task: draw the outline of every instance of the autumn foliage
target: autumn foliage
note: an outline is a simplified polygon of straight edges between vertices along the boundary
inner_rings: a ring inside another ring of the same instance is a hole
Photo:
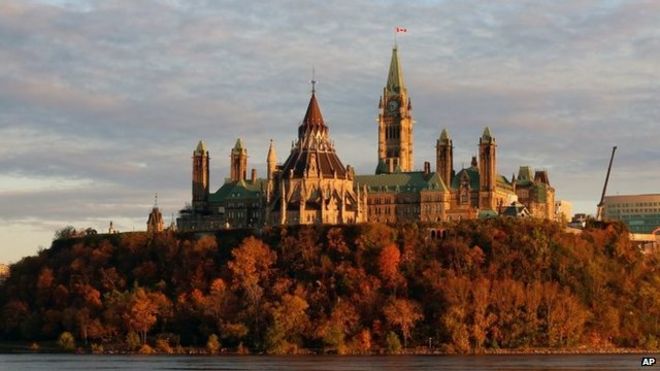
[[[543,221],[502,219],[445,224],[442,238],[432,237],[426,225],[379,225],[291,227],[266,229],[258,233],[246,230],[220,231],[215,234],[133,233],[118,235],[94,235],[53,241],[52,247],[12,265],[10,278],[0,286],[0,334],[2,341],[56,341],[73,348],[172,353],[185,347],[209,352],[320,353],[359,354],[438,351],[460,353],[539,347],[634,347],[657,349],[660,335],[660,253],[643,254],[629,242],[625,229],[619,223],[588,229],[579,235],[564,233],[559,225]]]

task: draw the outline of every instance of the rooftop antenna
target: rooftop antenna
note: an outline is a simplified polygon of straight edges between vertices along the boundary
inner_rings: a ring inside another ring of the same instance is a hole
[[[317,82],[315,79],[315,68],[313,65],[312,72],[312,80],[310,81],[312,85],[312,94],[315,94],[315,86]]]

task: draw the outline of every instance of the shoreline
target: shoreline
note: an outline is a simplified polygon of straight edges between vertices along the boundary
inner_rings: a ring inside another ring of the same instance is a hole
[[[457,353],[443,352],[438,350],[432,351],[417,351],[411,350],[393,354],[382,352],[373,352],[358,354],[343,354],[316,352],[303,348],[299,353],[276,355],[262,353],[248,353],[231,350],[223,350],[217,353],[210,353],[204,348],[182,347],[171,352],[159,351],[155,349],[150,353],[142,353],[138,351],[116,350],[92,351],[91,347],[80,347],[75,351],[63,351],[54,346],[46,345],[35,350],[31,344],[6,344],[0,344],[0,355],[17,354],[52,354],[128,356],[155,356],[230,357],[252,356],[299,357],[354,357],[391,356],[395,357],[410,356],[431,356],[464,357],[494,356],[555,355],[606,355],[629,354],[659,354],[660,350],[649,350],[637,348],[589,348],[585,347],[575,348],[537,348],[515,349],[486,349],[479,352],[473,352],[461,354]]]

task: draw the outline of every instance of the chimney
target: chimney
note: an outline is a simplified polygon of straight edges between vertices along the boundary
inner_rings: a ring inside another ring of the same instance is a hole
[[[253,185],[256,181],[256,169],[252,168],[254,169],[251,169],[251,183],[253,183]]]
[[[424,163],[424,175],[428,176],[430,173],[430,162],[426,161]]]

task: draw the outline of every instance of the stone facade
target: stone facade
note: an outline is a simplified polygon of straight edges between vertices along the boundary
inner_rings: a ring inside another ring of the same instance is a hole
[[[396,45],[392,51],[387,81],[378,105],[378,157],[375,175],[355,175],[353,169],[341,162],[330,139],[328,127],[323,119],[314,87],[307,109],[291,151],[284,163],[278,164],[274,143],[270,143],[267,159],[267,178],[257,180],[255,170],[247,180],[247,150],[239,139],[231,151],[230,176],[215,193],[209,193],[209,154],[201,140],[193,154],[193,191],[192,204],[181,211],[177,223],[179,230],[211,230],[221,228],[256,228],[269,225],[314,224],[345,224],[367,222],[435,222],[502,215],[553,219],[555,215],[555,190],[550,184],[547,171],[536,171],[533,176],[531,167],[523,166],[510,180],[497,172],[497,143],[490,129],[486,127],[477,142],[478,157],[473,157],[470,167],[454,170],[453,142],[448,132],[443,129],[436,143],[436,164],[433,172],[428,161],[421,171],[414,171],[412,103],[405,85]]]
[[[329,131],[323,119],[314,89],[302,123],[298,129],[298,137],[287,160],[279,167],[275,167],[274,171],[269,171],[267,201],[267,223],[272,225],[277,224],[350,224],[366,221],[364,209],[366,197],[360,195],[360,189],[354,185],[354,173],[350,166],[345,167],[337,155],[329,136]],[[268,160],[272,162],[271,153]],[[269,170],[273,163],[269,162]]]

